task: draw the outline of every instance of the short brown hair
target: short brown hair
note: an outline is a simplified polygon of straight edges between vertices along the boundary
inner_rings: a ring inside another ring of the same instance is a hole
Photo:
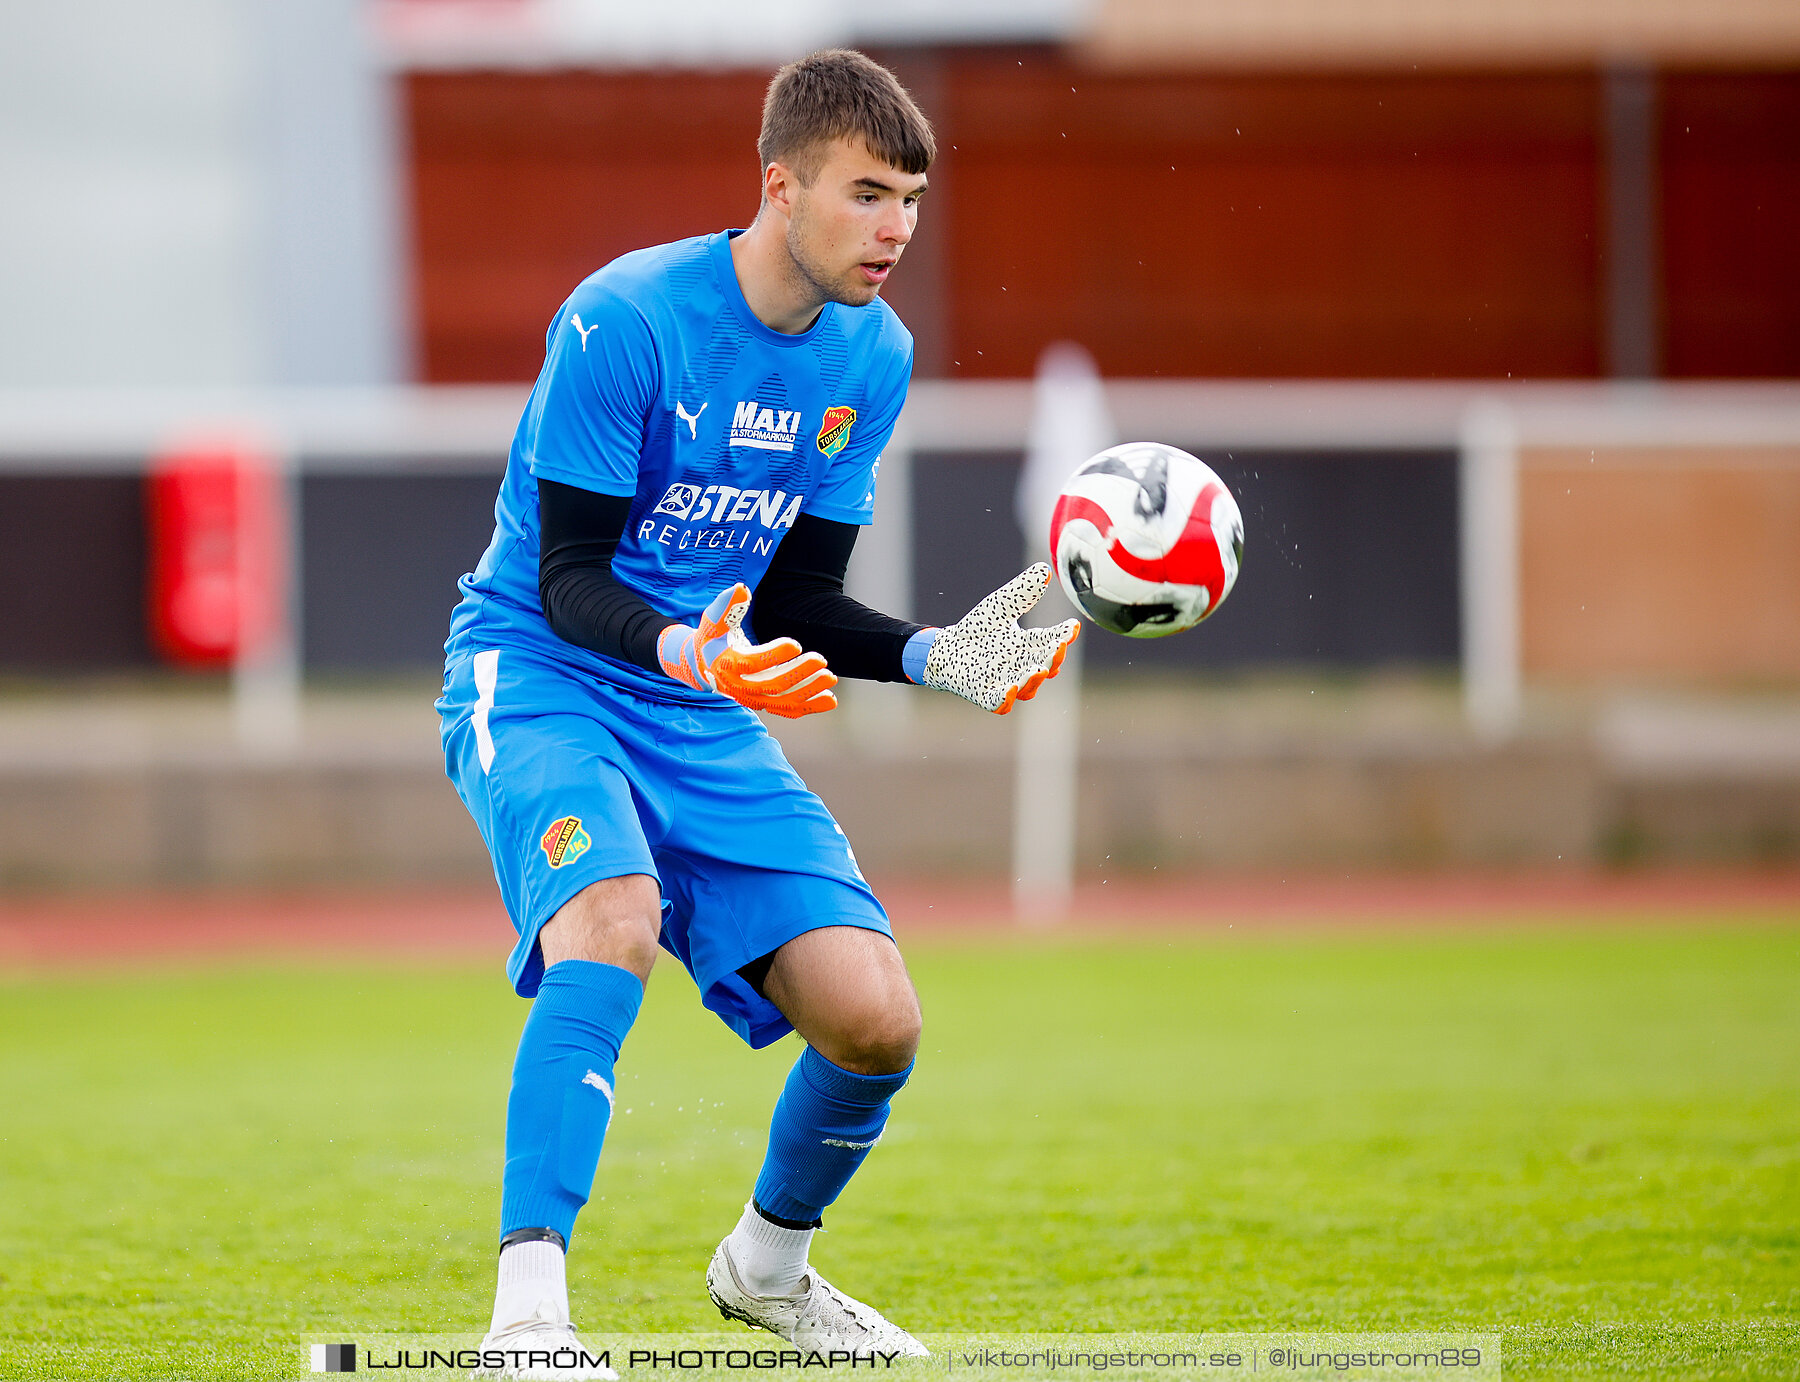
[[[838,138],[861,137],[873,154],[906,173],[923,174],[936,156],[935,138],[930,123],[891,71],[854,49],[831,49],[817,52],[782,67],[771,81],[765,99],[758,151],[763,170],[776,161],[790,165],[803,185],[810,185],[822,165],[826,146]]]

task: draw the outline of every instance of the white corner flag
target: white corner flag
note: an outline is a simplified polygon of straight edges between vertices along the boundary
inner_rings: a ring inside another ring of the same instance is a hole
[[[1069,649],[1059,675],[1045,684],[1034,699],[1014,708],[1016,761],[1013,851],[1013,897],[1016,916],[1026,925],[1051,925],[1067,912],[1073,891],[1080,740],[1081,642]],[[1015,497],[1015,511],[1023,534],[1025,563],[1054,559],[1047,546],[1050,521],[1060,489],[1078,465],[1115,443],[1115,431],[1094,360],[1082,347],[1067,342],[1050,345],[1039,359],[1027,453]],[[1037,623],[1057,622],[1075,613],[1055,578],[1035,612]]]

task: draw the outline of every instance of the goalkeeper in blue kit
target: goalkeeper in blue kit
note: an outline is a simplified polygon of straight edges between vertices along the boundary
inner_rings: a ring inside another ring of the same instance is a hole
[[[1051,574],[1034,565],[948,628],[923,627],[867,610],[842,590],[858,528],[872,520],[878,462],[905,400],[912,339],[878,293],[910,240],[935,149],[930,125],[891,73],[859,53],[834,49],[784,67],[768,90],[759,145],[763,198],[753,226],[628,253],[585,280],[558,311],[496,505],[496,532],[453,614],[440,710],[448,773],[484,835],[518,940],[508,965],[517,992],[534,999],[519,1042],[507,1112],[497,1296],[487,1341],[501,1377],[610,1377],[600,1365],[554,1366],[548,1355],[575,1347],[563,1262],[614,1108],[613,1070],[660,946],[689,968],[705,1004],[754,1048],[797,1030],[806,1044],[774,1109],[766,1157],[739,1222],[717,1247],[705,1280],[723,1314],[816,1350],[925,1352],[905,1331],[824,1281],[807,1261],[812,1233],[881,1135],[891,1100],[910,1076],[920,1030],[919,1003],[884,914],[831,815],[794,772],[753,711],[792,717],[832,710],[838,676],[916,683],[1004,714],[1054,674],[1077,627],[1020,628]]]

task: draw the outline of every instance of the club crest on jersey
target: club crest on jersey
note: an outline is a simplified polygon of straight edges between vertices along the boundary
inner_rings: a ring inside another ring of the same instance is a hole
[[[844,448],[857,415],[855,409],[844,406],[833,406],[825,412],[816,443],[819,450],[828,457],[834,456]]]
[[[685,518],[689,515],[701,492],[700,486],[678,483],[670,486],[654,511],[657,514],[669,514]]]
[[[738,402],[735,406],[729,436],[729,446],[741,446],[774,451],[793,451],[800,428],[801,413],[761,405],[755,400]]]
[[[591,839],[583,828],[580,817],[568,816],[554,820],[539,841],[551,868],[559,868],[584,854],[591,847]]]

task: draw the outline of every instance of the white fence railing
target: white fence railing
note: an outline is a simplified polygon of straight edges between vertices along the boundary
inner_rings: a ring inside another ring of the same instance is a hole
[[[1190,449],[1371,450],[1439,449],[1459,452],[1464,694],[1470,721],[1487,736],[1505,737],[1518,723],[1520,704],[1518,476],[1520,451],[1535,447],[1657,448],[1800,446],[1800,383],[1596,383],[1212,381],[1115,380],[1106,384],[1107,402],[1123,436],[1167,441]],[[0,391],[0,472],[113,472],[137,467],[173,439],[203,431],[256,435],[299,472],[499,473],[527,391],[515,386],[284,390],[251,393],[190,391]],[[1024,450],[1032,414],[1032,382],[1020,380],[918,382],[883,463],[881,517],[859,548],[853,577],[868,602],[902,613],[910,601],[912,540],[908,503],[911,457],[919,451]]]

